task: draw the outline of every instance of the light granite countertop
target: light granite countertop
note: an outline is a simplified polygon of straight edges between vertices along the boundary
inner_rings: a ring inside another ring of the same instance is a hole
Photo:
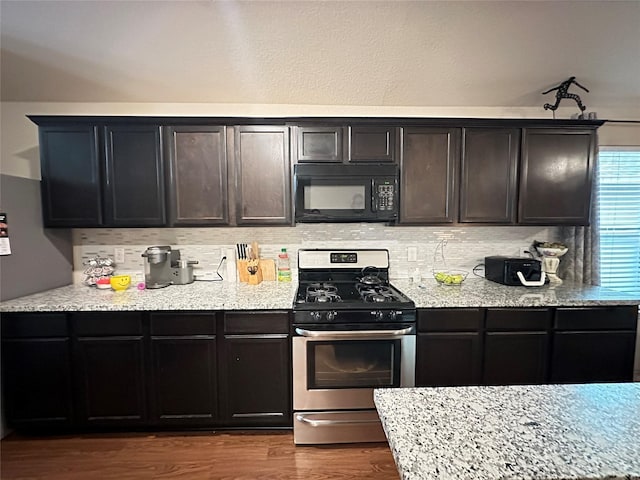
[[[138,290],[132,287],[125,291],[100,290],[82,285],[71,285],[7,301],[0,303],[0,312],[89,311],[200,310],[251,310],[292,309],[297,283],[264,282],[255,286],[242,283],[197,281],[188,285],[174,285],[160,289]],[[413,300],[418,308],[503,307],[588,306],[609,305],[640,305],[640,295],[617,292],[599,287],[567,284],[527,288],[502,285],[479,278],[472,278],[457,286],[438,285],[434,279],[427,279],[418,285],[405,279],[392,280],[392,284]]]
[[[475,387],[452,387],[379,389],[374,391],[374,400],[402,480],[487,480],[510,479],[528,480],[603,479],[640,479],[640,383],[608,384]]]
[[[539,307],[572,306],[625,305],[640,305],[640,292],[620,292],[597,286],[567,283],[557,284],[549,284],[539,287],[507,286],[477,277],[470,277],[460,285],[452,286],[438,284],[434,279],[424,279],[419,283],[414,283],[407,280],[399,280],[391,282],[406,295],[413,300],[417,308],[470,307]]]
[[[239,284],[226,282],[197,281],[187,285],[172,285],[164,288],[137,290],[134,286],[124,291],[101,290],[83,285],[73,285],[62,287],[0,303],[0,312],[39,312],[62,311],[139,311],[180,310],[270,310],[291,309],[296,286],[291,283],[263,282],[258,285]]]

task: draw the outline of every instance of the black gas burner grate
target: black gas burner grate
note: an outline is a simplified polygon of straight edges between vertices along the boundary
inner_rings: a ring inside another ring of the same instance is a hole
[[[307,286],[306,291],[305,301],[312,303],[323,303],[342,302],[342,297],[338,294],[338,290],[336,286],[330,283],[322,282],[318,282],[316,283],[312,283]]]
[[[394,291],[388,285],[377,285],[357,284],[356,288],[364,302],[375,303],[392,302],[400,300]]]

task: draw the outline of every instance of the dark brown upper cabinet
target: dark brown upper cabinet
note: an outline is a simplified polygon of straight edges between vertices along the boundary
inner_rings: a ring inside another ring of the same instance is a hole
[[[456,176],[459,168],[460,150],[460,129],[456,128],[411,127],[403,129],[402,136],[400,173],[400,224],[443,224],[452,223],[457,220],[457,185]]]
[[[166,142],[169,159],[169,177],[168,181],[169,201],[169,224],[177,226],[202,225],[225,225],[229,223],[227,196],[227,155],[226,126],[173,126],[166,129]]]
[[[160,127],[155,125],[113,125],[105,127],[105,145],[106,167],[105,171],[106,187],[106,224],[116,226],[162,226],[166,224],[164,189],[164,171]]]
[[[461,168],[459,222],[464,223],[480,223],[507,224],[515,222],[517,195],[517,166],[520,148],[520,129],[482,128],[464,128],[463,133]]]
[[[237,225],[290,225],[292,221],[291,214],[291,173],[289,147],[289,126],[235,126],[234,131],[234,143],[235,159],[233,163],[235,171],[235,219]]]
[[[349,162],[395,162],[396,156],[396,149],[398,130],[396,127],[379,126],[351,126],[349,129]]]
[[[303,127],[294,127],[293,142],[293,148],[297,162],[301,163],[310,162],[326,162],[341,163],[344,157],[343,136],[344,128],[340,126],[305,126]]]
[[[539,224],[544,225],[559,224],[588,225],[590,212],[593,164],[596,142],[596,130],[572,129],[550,129],[524,128],[523,133],[523,145],[520,178],[518,224]]]
[[[98,130],[95,125],[76,125],[50,126],[40,127],[39,134],[42,181],[41,185],[43,213],[43,222],[45,227],[80,227],[95,226],[103,224],[102,201],[102,190]]]
[[[54,227],[163,226],[165,222],[164,177],[160,127],[156,125],[116,125],[100,128],[96,125],[52,125],[40,127],[42,179],[43,225]]]

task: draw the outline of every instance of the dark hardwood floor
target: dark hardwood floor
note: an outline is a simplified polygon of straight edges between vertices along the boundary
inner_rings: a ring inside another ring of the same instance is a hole
[[[0,442],[0,479],[5,480],[76,480],[109,479],[127,480],[140,479],[181,479],[190,480],[209,479],[268,480],[301,479],[309,480],[344,479],[395,480],[399,478],[389,447],[383,443],[321,446],[294,446],[291,432],[195,432],[105,434],[50,436],[31,436],[12,434]]]

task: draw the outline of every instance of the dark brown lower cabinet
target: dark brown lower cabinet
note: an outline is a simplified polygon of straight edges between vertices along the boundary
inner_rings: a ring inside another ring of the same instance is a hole
[[[137,312],[79,312],[71,314],[74,343],[73,362],[77,376],[75,386],[78,422],[82,426],[131,426],[142,425],[148,422],[146,390],[145,347],[142,322],[142,314]]]
[[[225,335],[222,344],[220,378],[221,421],[229,426],[292,426],[291,395],[291,361],[289,327],[289,321],[287,313],[247,313],[226,313],[224,324]]]
[[[480,383],[481,375],[481,338],[479,332],[446,333],[438,332],[438,333],[417,334],[416,382],[416,386],[447,386],[476,385]]]
[[[124,426],[145,424],[147,420],[143,347],[143,341],[141,337],[131,337],[79,338],[76,345],[76,363],[79,375],[78,396],[78,410],[80,423],[85,425]]]
[[[542,384],[548,382],[548,370],[550,350],[550,333],[552,314],[552,310],[547,308],[488,308],[486,312],[483,376],[483,384],[494,385],[529,384]]]
[[[481,327],[485,312],[479,308],[446,308],[444,309],[419,309],[417,315],[416,386],[444,386],[477,385],[481,382],[482,346]]]
[[[162,425],[189,425],[204,426],[214,424],[217,420],[218,403],[216,329],[216,313],[159,313],[151,315],[150,325],[151,341],[151,414],[152,422]]]
[[[9,426],[16,427],[33,425],[38,427],[53,426],[70,426],[73,420],[71,384],[70,342],[68,338],[40,338],[2,339],[2,367],[4,407]]]
[[[551,383],[619,382],[631,381],[633,377],[633,365],[636,336],[635,332],[627,331],[573,331],[569,332],[556,332],[554,339],[554,350],[551,368]]]
[[[487,332],[485,339],[485,353],[483,373],[483,383],[489,385],[536,384],[546,383],[547,374],[549,337],[547,332]]]
[[[638,313],[638,306],[604,306],[596,307],[557,308],[555,312],[554,325],[553,352],[551,363],[551,383],[619,382],[632,381]]]
[[[63,313],[3,313],[0,317],[2,340],[1,348],[2,388],[4,416],[9,427],[66,427],[73,423],[72,369],[71,356],[71,344],[69,334],[67,315]]]

